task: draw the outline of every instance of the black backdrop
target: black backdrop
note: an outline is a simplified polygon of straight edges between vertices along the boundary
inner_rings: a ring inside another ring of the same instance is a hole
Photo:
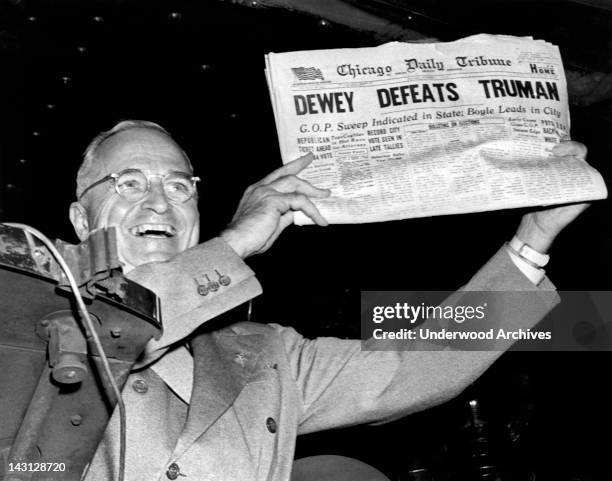
[[[215,235],[229,221],[244,188],[280,165],[276,132],[263,71],[265,53],[307,49],[370,46],[378,43],[370,36],[312,17],[277,9],[251,8],[226,2],[179,2],[137,0],[109,2],[8,2],[1,5],[2,38],[2,111],[0,220],[25,222],[53,237],[76,242],[66,211],[74,196],[74,180],[82,152],[91,137],[122,119],[148,119],[164,125],[187,152],[202,179],[200,203],[203,240]],[[328,335],[357,338],[359,291],[368,289],[417,290],[453,290],[463,284],[516,230],[522,211],[506,211],[365,225],[289,228],[269,252],[250,261],[266,293],[254,302],[254,320],[292,325],[307,336]],[[521,455],[541,473],[539,479],[571,479],[572,475],[592,473],[591,479],[610,479],[606,445],[595,440],[612,428],[606,384],[609,362],[608,353],[505,354],[486,376],[461,397],[444,406],[385,427],[363,428],[308,436],[298,443],[298,455],[330,452],[361,457],[393,476],[420,457],[424,464],[449,465],[448,447],[467,420],[467,399],[480,397],[500,426],[528,405],[532,418],[519,444]],[[610,203],[602,200],[565,231],[553,249],[549,275],[560,289],[609,289],[611,281]],[[611,105],[602,103],[572,110],[572,136],[590,146],[591,162],[609,179]],[[489,32],[492,18],[475,14],[474,24]],[[511,34],[522,32],[497,25],[497,31]],[[576,34],[587,33],[588,25],[576,26]],[[440,31],[424,33],[444,38]]]

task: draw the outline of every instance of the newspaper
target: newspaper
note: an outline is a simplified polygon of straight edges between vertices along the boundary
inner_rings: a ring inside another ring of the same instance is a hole
[[[554,157],[549,150],[562,139],[569,138],[570,122],[564,71],[558,47],[547,42],[530,38],[482,34],[447,43],[413,44],[394,42],[373,48],[340,49],[267,54],[266,72],[284,164],[311,151],[316,159],[299,175],[318,187],[332,189],[332,197],[314,202],[330,223],[361,223],[582,201],[606,198],[607,192],[601,175],[581,159]],[[297,225],[313,222],[299,212],[294,218]]]

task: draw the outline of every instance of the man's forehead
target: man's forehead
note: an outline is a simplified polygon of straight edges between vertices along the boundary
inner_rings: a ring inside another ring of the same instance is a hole
[[[115,172],[127,168],[141,168],[142,170],[169,171],[177,170],[191,172],[189,164],[179,146],[167,135],[156,130],[143,128],[134,128],[117,133],[104,141],[98,148],[97,157],[104,164],[107,170]]]

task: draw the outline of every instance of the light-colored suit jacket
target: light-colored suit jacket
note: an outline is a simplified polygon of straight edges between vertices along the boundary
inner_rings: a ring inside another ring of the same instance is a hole
[[[388,421],[441,403],[457,395],[480,375],[513,341],[503,341],[494,350],[478,352],[443,351],[412,351],[374,352],[363,350],[360,342],[331,338],[305,339],[292,329],[274,325],[240,323],[221,330],[196,336],[191,343],[193,358],[180,344],[181,339],[206,320],[259,293],[260,288],[252,273],[222,241],[216,239],[180,255],[172,262],[142,266],[130,277],[159,293],[166,316],[166,335],[147,352],[146,367],[132,374],[123,390],[127,413],[126,481],[162,480],[285,481],[290,477],[296,435],[336,427]],[[509,330],[533,327],[559,300],[547,278],[537,288],[519,271],[503,247],[472,279],[463,289],[477,291],[532,291],[518,306],[515,297],[498,296],[489,317],[501,320],[501,326]],[[87,481],[116,479],[118,454],[118,421],[116,411],[86,475]],[[194,278],[216,270],[232,277],[232,284],[208,297],[198,296]],[[464,294],[458,293],[453,302],[460,303]]]

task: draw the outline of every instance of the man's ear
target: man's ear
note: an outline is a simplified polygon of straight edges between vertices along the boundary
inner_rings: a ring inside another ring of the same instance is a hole
[[[69,212],[70,220],[74,228],[77,235],[81,241],[85,240],[90,232],[88,219],[87,212],[85,208],[81,203],[77,202],[73,202],[70,207]]]

